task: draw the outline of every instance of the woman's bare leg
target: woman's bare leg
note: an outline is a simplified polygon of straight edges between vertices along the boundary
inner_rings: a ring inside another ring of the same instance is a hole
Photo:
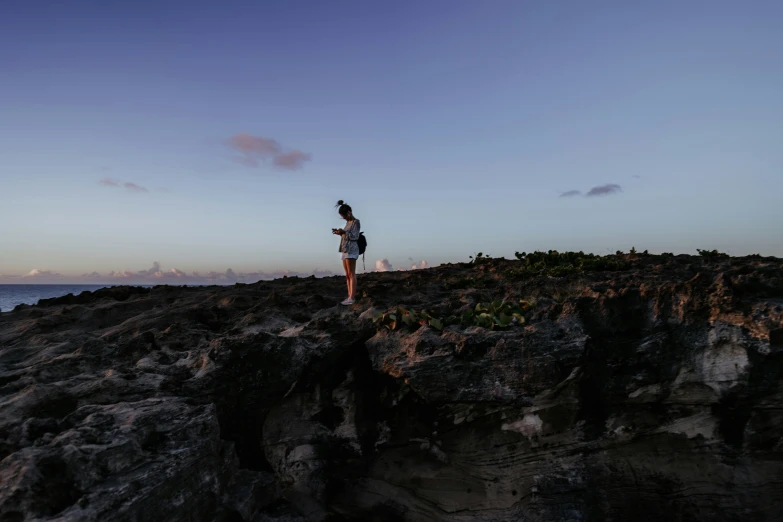
[[[356,266],[357,259],[348,259],[348,266],[350,273],[349,282],[350,280],[349,289],[349,294],[351,299],[356,299],[357,289]]]
[[[346,276],[346,281],[348,292],[348,297],[351,298],[352,286],[352,279],[350,266],[349,259],[343,259],[343,265]]]

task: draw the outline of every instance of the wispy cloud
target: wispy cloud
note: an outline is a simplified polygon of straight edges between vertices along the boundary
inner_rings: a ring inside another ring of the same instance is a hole
[[[428,267],[428,263],[426,260],[422,260],[417,263],[414,263],[411,267],[412,270],[423,269],[429,268]]]
[[[238,133],[227,140],[226,145],[245,155],[252,156],[257,156],[265,159],[273,156],[281,152],[281,145],[274,139],[256,136],[246,133]]]
[[[150,191],[146,188],[135,183],[129,182],[127,182],[123,184],[123,186],[126,190],[133,192],[148,192]]]
[[[303,167],[304,163],[312,159],[311,155],[295,148],[286,152],[279,142],[273,139],[259,136],[255,136],[248,133],[238,133],[224,141],[227,147],[239,153],[233,160],[249,168],[258,168],[263,163],[271,162],[273,166],[288,170],[297,170]]]
[[[106,177],[98,181],[99,185],[112,188],[124,188],[126,191],[136,193],[146,193],[150,191],[147,188],[132,182],[123,181],[115,178]]]
[[[622,191],[621,185],[615,184],[606,184],[604,185],[598,186],[591,188],[589,192],[585,195],[588,197],[603,196],[617,193]]]
[[[303,167],[304,163],[311,160],[311,155],[298,150],[293,150],[289,152],[280,154],[274,157],[274,164],[278,167],[290,170],[297,170]]]
[[[577,196],[581,194],[581,191],[577,190],[567,190],[569,191],[562,192],[559,197],[561,197],[565,198]]]
[[[98,182],[99,185],[111,187],[118,187],[123,183],[119,180],[113,178],[105,177]]]

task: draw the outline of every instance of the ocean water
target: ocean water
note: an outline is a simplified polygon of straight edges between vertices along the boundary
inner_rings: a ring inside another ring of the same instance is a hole
[[[101,288],[105,288],[112,285],[76,285],[54,284],[44,285],[4,284],[0,284],[0,312],[7,312],[12,311],[15,306],[19,304],[35,304],[41,299],[58,297],[72,293],[76,295],[84,291],[93,291]]]

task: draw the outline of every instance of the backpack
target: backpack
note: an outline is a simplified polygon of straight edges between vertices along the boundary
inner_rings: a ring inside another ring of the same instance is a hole
[[[365,259],[364,255],[366,250],[367,244],[367,240],[363,232],[360,232],[359,239],[358,237],[357,243],[359,250],[359,255],[362,255],[363,259],[363,266],[366,271]]]
[[[363,232],[360,232],[359,238],[358,238],[357,243],[359,250],[359,254],[363,256],[366,250],[367,242],[366,237],[365,237]]]

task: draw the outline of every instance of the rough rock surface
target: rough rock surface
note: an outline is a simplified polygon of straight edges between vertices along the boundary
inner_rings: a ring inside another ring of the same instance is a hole
[[[579,273],[560,278],[527,276],[517,271],[518,261],[495,260],[412,272],[359,276],[364,296],[348,309],[337,306],[344,289],[343,279],[288,279],[229,287],[177,288],[115,288],[50,300],[0,316],[0,521],[47,520],[77,521],[208,520],[241,521],[373,520],[382,521],[783,520],[783,261],[777,259],[626,256],[627,268],[618,271]],[[398,306],[452,311],[501,297],[536,299],[524,325],[497,331],[474,327],[378,329],[372,315]]]

